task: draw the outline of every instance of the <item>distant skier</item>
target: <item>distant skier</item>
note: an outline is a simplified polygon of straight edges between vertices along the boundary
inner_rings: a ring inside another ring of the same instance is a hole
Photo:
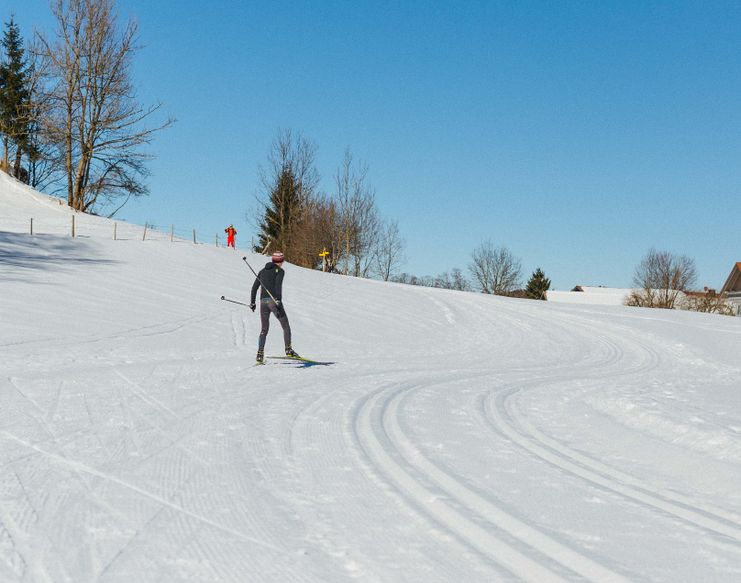
[[[262,327],[259,337],[258,350],[256,358],[258,363],[264,363],[264,349],[269,328],[269,322],[270,314],[273,313],[283,328],[283,332],[286,356],[299,358],[299,355],[291,348],[291,334],[290,325],[282,301],[282,285],[285,272],[282,267],[284,256],[283,252],[277,251],[271,255],[271,261],[259,272],[251,290],[250,308],[254,312],[257,307],[255,301],[258,287],[262,287],[260,301],[260,315]]]
[[[227,247],[231,247],[235,250],[235,237],[237,233],[236,229],[235,229],[231,223],[228,228],[225,229],[225,233],[227,233]]]

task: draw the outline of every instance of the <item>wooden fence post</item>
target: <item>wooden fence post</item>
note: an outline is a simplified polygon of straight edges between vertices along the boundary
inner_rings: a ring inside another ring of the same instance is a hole
[[[148,226],[148,222],[145,222],[144,230],[142,240],[143,242],[146,238],[146,235]]]
[[[30,235],[33,235],[33,218],[31,218],[30,221]]]
[[[197,230],[193,229],[193,240],[194,244],[197,244],[196,237],[196,231]]]
[[[72,230],[71,235],[74,239],[75,237],[75,216],[73,213],[72,218]]]
[[[173,242],[174,240],[174,224],[172,224],[171,227],[171,236],[170,241]]]
[[[114,228],[113,237],[114,241],[117,240],[117,222],[114,222]]]

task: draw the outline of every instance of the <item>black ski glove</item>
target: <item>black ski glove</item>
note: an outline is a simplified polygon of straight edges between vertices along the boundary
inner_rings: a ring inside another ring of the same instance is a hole
[[[251,303],[250,306],[249,306],[253,313],[254,311],[255,313],[256,305],[255,303]]]

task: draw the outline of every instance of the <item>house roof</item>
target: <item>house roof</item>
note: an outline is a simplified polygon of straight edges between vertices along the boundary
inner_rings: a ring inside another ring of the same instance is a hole
[[[741,291],[741,262],[737,262],[733,267],[722,289],[721,288],[721,293],[725,293],[736,292]]]

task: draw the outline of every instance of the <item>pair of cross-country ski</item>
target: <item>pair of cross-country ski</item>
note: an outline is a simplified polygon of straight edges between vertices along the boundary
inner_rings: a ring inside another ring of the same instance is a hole
[[[295,357],[291,356],[267,356],[266,359],[285,361],[284,364],[295,363],[303,365],[301,368],[315,366],[326,366],[334,364],[334,362],[318,361],[298,356]],[[267,363],[264,361],[258,361],[255,366],[262,366]]]

